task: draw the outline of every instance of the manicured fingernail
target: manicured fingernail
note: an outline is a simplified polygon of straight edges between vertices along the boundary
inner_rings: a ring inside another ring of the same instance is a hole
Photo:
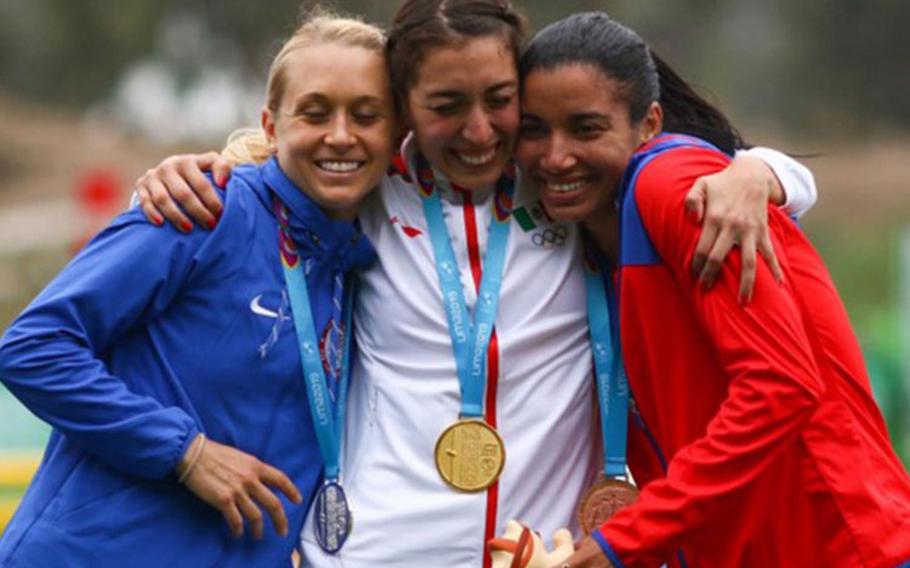
[[[226,177],[222,174],[223,175],[218,175],[218,176],[215,181],[218,186],[223,188],[225,186],[226,182]]]
[[[212,218],[214,219],[209,220],[207,224],[208,228],[211,230],[215,228],[217,224],[217,218]]]
[[[181,223],[181,228],[183,232],[188,233],[192,231],[192,225],[189,221],[185,221]]]
[[[157,216],[153,216],[151,220],[154,225],[159,226],[159,227],[163,225],[164,221],[161,217]]]

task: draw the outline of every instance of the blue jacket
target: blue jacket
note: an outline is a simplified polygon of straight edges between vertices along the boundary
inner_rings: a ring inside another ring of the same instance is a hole
[[[0,543],[0,566],[150,567],[175,566],[287,566],[323,469],[301,374],[298,346],[278,252],[277,222],[272,211],[272,190],[289,208],[291,230],[308,271],[307,281],[318,331],[327,327],[335,274],[372,262],[376,253],[351,223],[332,221],[287,178],[273,160],[264,165],[236,168],[227,191],[223,216],[216,229],[184,235],[148,224],[138,209],[121,215],[74,258],[8,329],[0,342],[0,381],[33,412],[54,427],[44,459]],[[287,473],[306,498],[296,507],[280,495],[290,522],[290,536],[281,539],[267,520],[264,540],[232,539],[221,515],[176,482],[173,470],[189,443],[201,430],[211,439],[243,450]]]

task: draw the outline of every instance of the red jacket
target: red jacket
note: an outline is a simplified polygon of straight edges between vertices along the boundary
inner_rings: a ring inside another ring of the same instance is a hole
[[[753,302],[742,308],[737,301],[740,269],[740,253],[731,255],[715,288],[705,293],[691,274],[691,260],[701,227],[684,209],[684,195],[698,177],[722,170],[729,157],[692,139],[664,135],[633,157],[623,188],[621,254],[619,281],[621,332],[625,361],[635,403],[630,421],[629,465],[642,490],[640,498],[601,527],[598,540],[618,566],[657,566],[664,562],[696,568],[729,567],[894,567],[910,559],[910,478],[892,450],[883,418],[874,401],[859,345],[825,266],[796,224],[775,208],[769,208],[769,227],[786,278],[778,285],[763,260],[759,264]]]

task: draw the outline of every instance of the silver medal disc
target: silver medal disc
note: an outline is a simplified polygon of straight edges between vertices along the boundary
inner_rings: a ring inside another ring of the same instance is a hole
[[[313,502],[314,512],[314,530],[316,540],[322,550],[329,554],[336,554],[343,546],[351,531],[352,525],[352,517],[345,494],[340,484],[334,481],[326,481],[318,491]]]

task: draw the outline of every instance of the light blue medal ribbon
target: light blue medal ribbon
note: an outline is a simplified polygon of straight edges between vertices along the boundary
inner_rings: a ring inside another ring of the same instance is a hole
[[[418,174],[424,211],[434,252],[434,257],[454,352],[462,399],[460,416],[464,418],[483,418],[483,397],[485,389],[487,352],[497,313],[510,228],[511,201],[514,190],[514,177],[504,172],[497,184],[486,255],[483,262],[483,274],[473,319],[469,315],[457,262],[446,226],[439,192],[435,188],[434,174],[424,158],[418,155]]]
[[[626,478],[626,455],[628,416],[629,386],[623,363],[619,335],[618,307],[613,283],[610,274],[601,274],[592,262],[586,262],[585,276],[588,318],[593,354],[601,422],[602,438],[605,461],[603,472],[608,478]]]
[[[319,448],[324,464],[324,483],[313,499],[315,537],[321,548],[329,554],[335,554],[341,549],[350,533],[352,518],[345,494],[339,482],[340,466],[340,453],[344,425],[348,385],[354,289],[353,277],[344,292],[343,313],[344,320],[341,374],[333,405],[329,384],[319,353],[319,344],[303,266],[289,230],[287,209],[276,197],[273,205],[279,225],[279,250],[290,300],[310,410]]]

